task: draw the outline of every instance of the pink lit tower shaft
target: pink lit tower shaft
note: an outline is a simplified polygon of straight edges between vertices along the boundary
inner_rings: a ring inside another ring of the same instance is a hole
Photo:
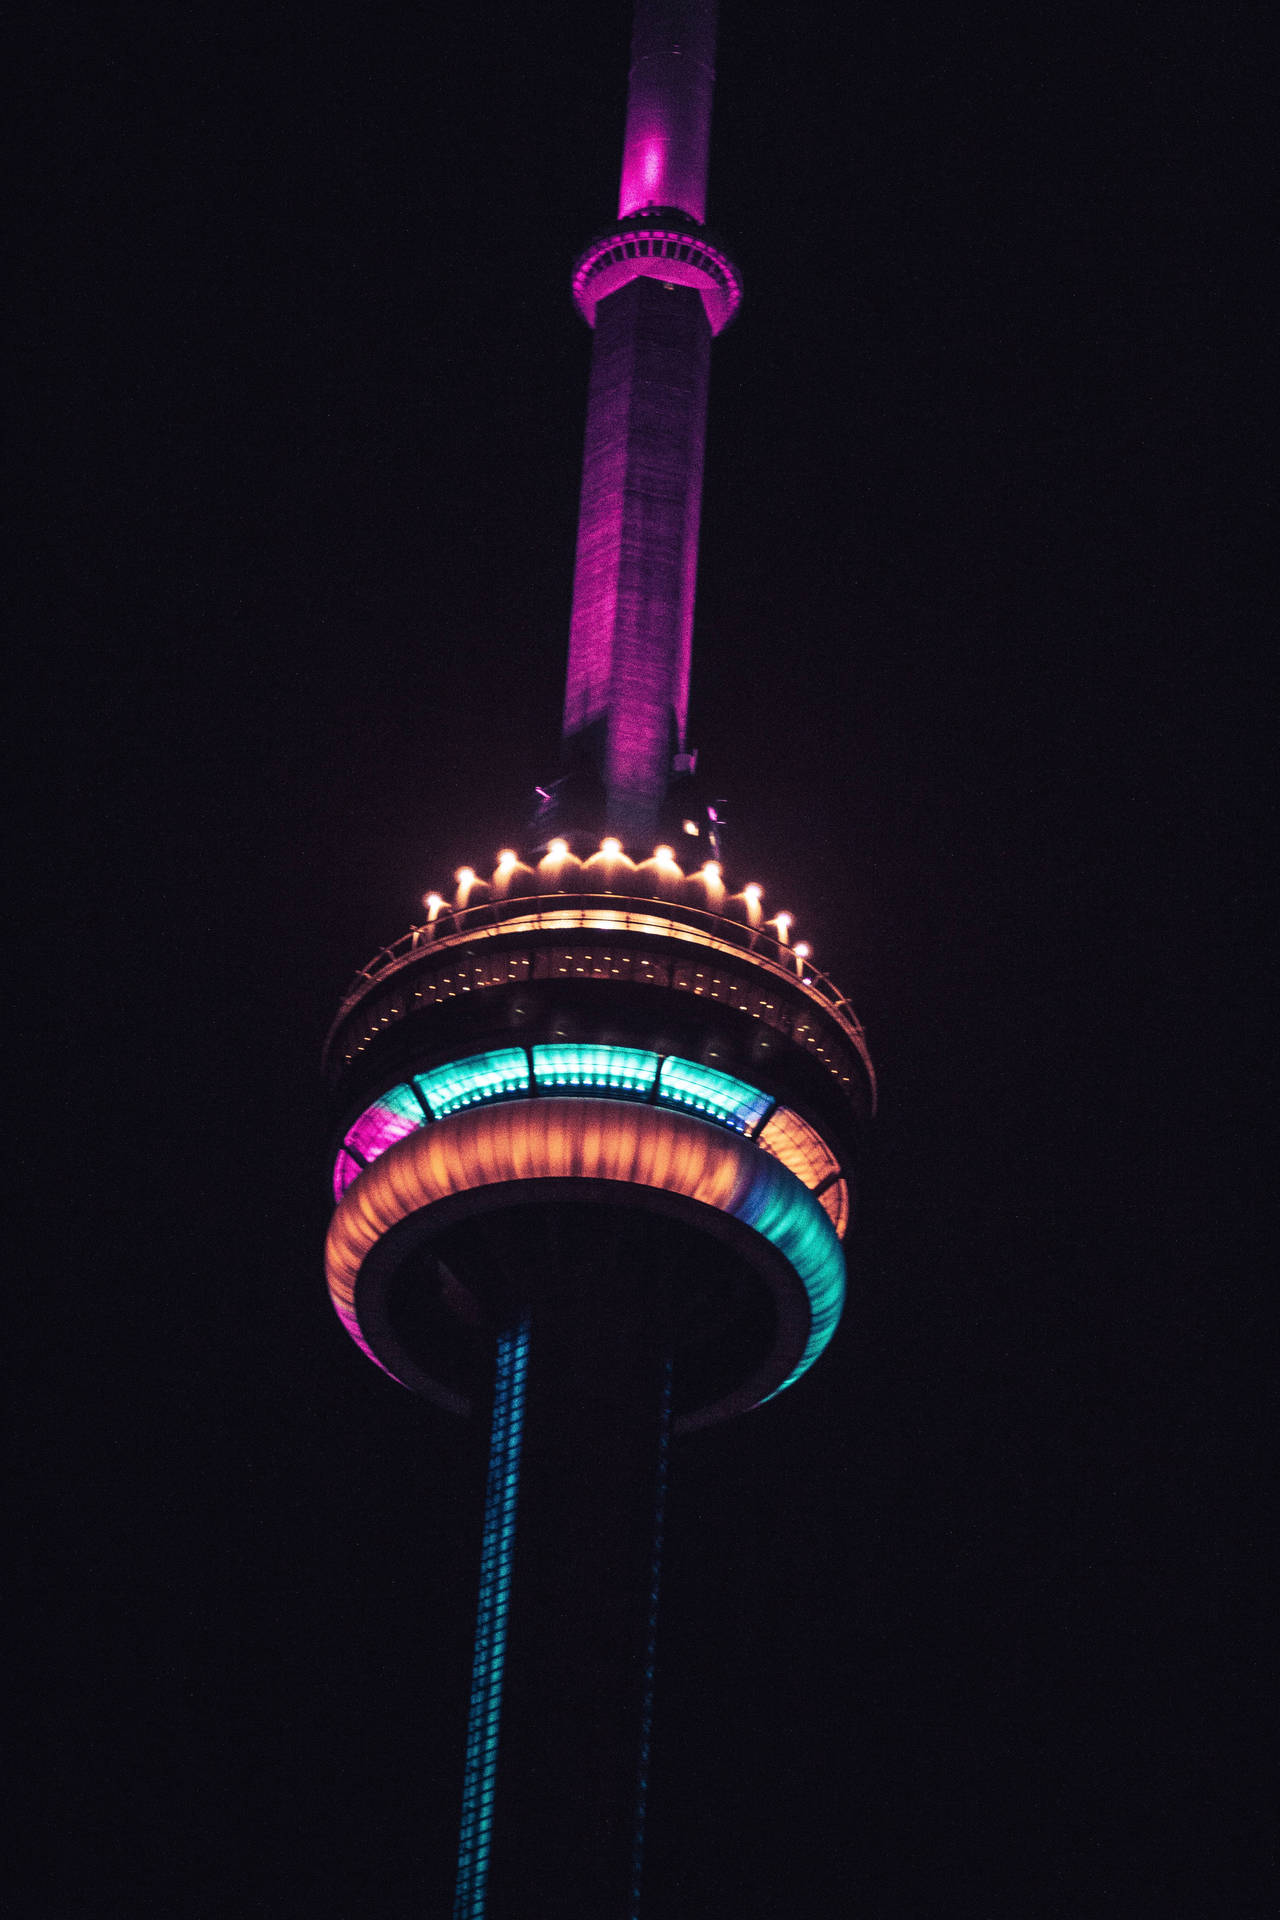
[[[544,825],[557,831],[613,832],[627,845],[652,846],[672,774],[690,771],[686,731],[710,345],[739,303],[739,281],[731,261],[703,230],[715,49],[715,0],[638,0],[635,18],[617,226],[589,246],[574,270],[574,298],[594,332],[563,728],[568,776]]]

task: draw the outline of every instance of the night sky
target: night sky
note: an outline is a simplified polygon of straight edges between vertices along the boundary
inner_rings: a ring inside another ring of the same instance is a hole
[[[1225,28],[1163,8],[762,7],[724,0],[709,213],[744,269],[744,309],[713,352],[691,736],[730,810],[729,869],[789,909],[865,1020],[883,1095],[851,1249],[851,1304],[830,1353],[795,1392],[675,1455],[661,1629],[646,1911],[652,1920],[938,1920],[1263,1915],[1264,1816],[1255,1595],[1244,1574],[1258,1448],[1251,1330],[1222,1283],[1246,1262],[1234,1209],[1208,1203],[1208,1162],[1183,1150],[1196,1113],[1229,1172],[1249,1161],[1251,1117],[1202,1021],[1205,971],[1229,939],[1195,880],[1247,920],[1239,767],[1203,779],[1223,704],[1249,688],[1240,555],[1261,514],[1235,357],[1212,348],[1244,216],[1218,213],[1237,75]],[[35,428],[20,490],[20,543],[36,588],[32,865],[47,883],[31,939],[55,1126],[17,1158],[13,1438],[24,1607],[10,1657],[34,1704],[14,1744],[25,1789],[16,1913],[433,1920],[449,1908],[477,1567],[482,1440],[383,1379],[342,1336],[322,1288],[327,1199],[319,1045],[352,971],[414,919],[422,893],[519,836],[533,782],[555,773],[590,339],[567,295],[572,257],[613,216],[626,77],[627,1],[457,8],[278,4],[193,10],[55,0],[34,25],[33,126],[19,169],[20,406]]]

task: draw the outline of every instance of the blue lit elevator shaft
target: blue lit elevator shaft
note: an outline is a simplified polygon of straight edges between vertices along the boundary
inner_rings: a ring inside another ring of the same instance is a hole
[[[510,1593],[529,1341],[528,1319],[499,1339],[485,1504],[480,1590],[468,1724],[459,1860],[453,1911],[454,1920],[484,1920],[491,1839],[507,1623]]]

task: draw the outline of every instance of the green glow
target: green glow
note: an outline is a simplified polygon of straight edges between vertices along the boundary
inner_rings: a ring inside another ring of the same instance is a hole
[[[437,1120],[470,1105],[506,1098],[529,1089],[528,1057],[521,1048],[504,1048],[454,1062],[415,1077],[415,1082]]]
[[[647,1095],[652,1089],[660,1058],[656,1053],[639,1049],[600,1045],[558,1044],[535,1046],[533,1050],[534,1076],[537,1087],[564,1091],[579,1087],[593,1091],[611,1091]]]
[[[740,1132],[746,1132],[768,1112],[771,1102],[767,1097],[736,1078],[687,1060],[669,1057],[662,1064],[658,1099],[660,1104],[694,1111]]]

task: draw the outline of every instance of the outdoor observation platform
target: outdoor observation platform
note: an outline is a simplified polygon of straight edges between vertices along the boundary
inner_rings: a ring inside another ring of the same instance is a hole
[[[729,892],[716,861],[685,874],[668,848],[636,863],[610,840],[584,860],[558,841],[535,863],[505,853],[487,879],[462,868],[454,897],[427,896],[428,918],[359,972],[338,1013],[324,1051],[338,1119],[333,1144],[334,1220],[328,1243],[329,1290],[351,1336],[397,1380],[463,1413],[482,1401],[494,1330],[551,1293],[619,1291],[648,1324],[645,1341],[675,1353],[676,1428],[702,1425],[759,1403],[806,1371],[833,1333],[844,1295],[842,1240],[852,1213],[854,1169],[875,1102],[874,1077],[861,1029],[847,1001],[792,938],[788,915],[766,919],[760,888]]]
[[[576,307],[590,326],[594,326],[598,304],[634,278],[653,278],[667,285],[692,286],[701,296],[712,334],[719,335],[733,318],[742,302],[741,275],[724,242],[675,208],[647,207],[593,239],[573,265],[572,292]]]

